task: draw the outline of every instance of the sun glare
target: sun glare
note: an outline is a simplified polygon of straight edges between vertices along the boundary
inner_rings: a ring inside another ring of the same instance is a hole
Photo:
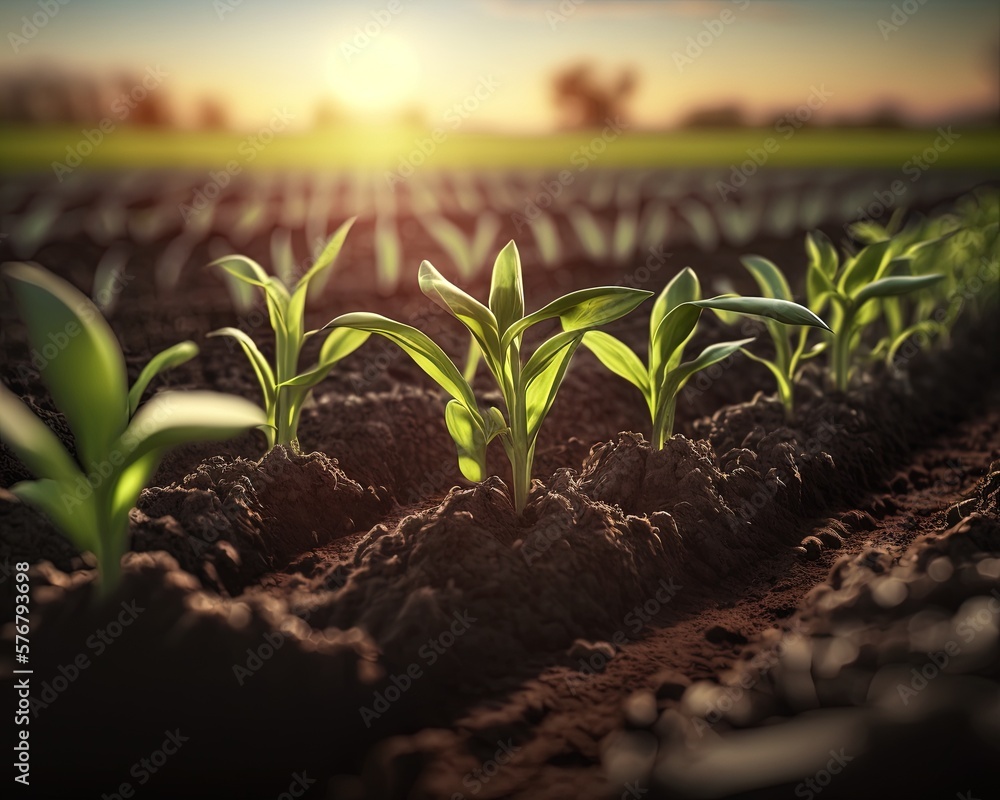
[[[413,48],[403,39],[390,32],[383,31],[375,38],[340,43],[330,58],[328,72],[329,83],[337,98],[356,111],[371,114],[382,114],[400,111],[412,105],[420,74],[420,63]]]

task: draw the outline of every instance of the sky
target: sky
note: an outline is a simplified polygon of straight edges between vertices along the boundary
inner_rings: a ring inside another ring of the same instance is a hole
[[[353,119],[379,121],[414,109],[433,127],[459,116],[470,129],[530,132],[552,129],[560,119],[552,102],[551,75],[568,64],[587,59],[608,81],[628,66],[640,77],[629,107],[634,125],[656,127],[675,124],[694,109],[736,101],[762,121],[823,95],[816,119],[856,115],[889,103],[920,120],[933,121],[970,108],[996,109],[999,105],[1000,12],[994,3],[977,0],[462,0],[289,0],[280,3],[261,0],[90,0],[5,0],[0,9],[0,76],[49,66],[100,73],[151,68],[166,74],[161,87],[182,113],[205,95],[224,99],[236,124],[249,129],[266,123],[276,109],[283,109],[304,126],[312,121],[318,103],[328,99]],[[25,16],[45,24],[25,29]]]

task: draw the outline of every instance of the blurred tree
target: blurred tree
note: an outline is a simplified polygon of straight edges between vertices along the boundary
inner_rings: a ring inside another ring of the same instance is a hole
[[[739,105],[734,103],[720,106],[695,109],[680,121],[679,127],[690,129],[725,128],[736,128],[745,127],[748,123],[743,110]]]
[[[637,77],[633,69],[625,68],[610,82],[604,83],[594,77],[591,64],[579,63],[566,68],[554,75],[553,88],[556,105],[562,109],[563,126],[569,128],[591,128],[603,126],[617,117],[627,119],[625,104],[637,85]]]
[[[228,114],[223,103],[216,98],[208,97],[201,100],[198,111],[197,127],[202,130],[213,131],[223,131],[228,130],[229,126]]]

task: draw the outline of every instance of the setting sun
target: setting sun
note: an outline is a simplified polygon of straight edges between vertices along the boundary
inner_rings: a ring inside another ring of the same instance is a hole
[[[414,91],[418,85],[421,66],[413,48],[402,38],[390,32],[382,31],[374,38],[360,30],[357,36],[340,43],[329,59],[327,72],[329,84],[338,99],[355,111],[377,114],[396,112],[412,104]]]

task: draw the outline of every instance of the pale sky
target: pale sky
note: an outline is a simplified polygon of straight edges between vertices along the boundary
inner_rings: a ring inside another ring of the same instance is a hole
[[[22,39],[23,17],[42,14],[36,0],[5,0],[0,9],[1,73],[36,69],[45,64],[96,71],[158,66],[168,74],[162,87],[179,107],[208,94],[225,99],[236,122],[248,127],[266,122],[273,108],[286,108],[306,124],[325,97],[358,118],[376,118],[416,107],[433,126],[457,103],[468,103],[468,129],[549,130],[559,118],[551,100],[551,76],[559,67],[588,58],[612,76],[623,66],[635,67],[641,77],[630,107],[635,123],[651,126],[671,124],[695,108],[736,100],[761,119],[805,102],[815,86],[832,95],[817,114],[832,117],[854,114],[889,102],[925,120],[968,108],[998,108],[1000,13],[994,3],[977,0],[806,0],[446,0],[293,0],[277,3],[260,0],[174,0],[170,2],[71,0],[32,35]],[[910,17],[892,19],[893,4],[918,8]],[[354,38],[366,27],[375,34],[367,44]]]

